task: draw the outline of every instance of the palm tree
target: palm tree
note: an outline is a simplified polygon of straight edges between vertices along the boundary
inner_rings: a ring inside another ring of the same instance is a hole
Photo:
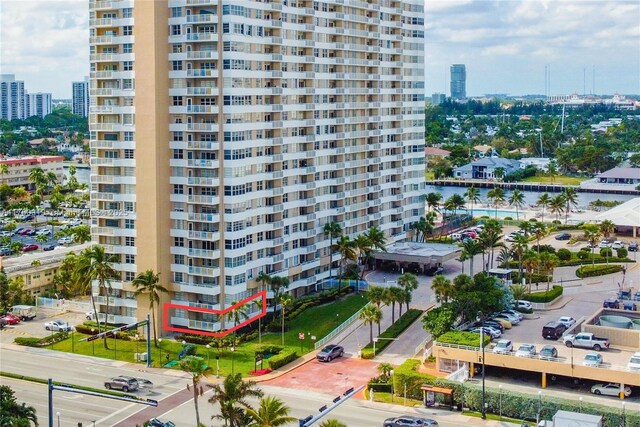
[[[541,222],[535,222],[532,228],[531,232],[533,236],[535,236],[537,243],[537,251],[539,255],[540,253],[540,239],[546,235],[547,234],[547,230],[545,224]]]
[[[428,193],[426,196],[426,203],[429,211],[439,211],[439,207],[441,203],[442,199],[442,195],[439,193],[431,192],[433,193]]]
[[[220,414],[212,416],[212,419],[222,419],[225,427],[242,427],[249,416],[245,411],[252,408],[248,402],[248,398],[263,398],[263,392],[259,389],[254,381],[243,381],[240,373],[227,376],[222,383],[212,385],[213,396],[207,401],[212,404],[219,404],[220,408]]]
[[[401,317],[402,308],[402,304],[405,299],[404,291],[405,292],[402,288],[395,286],[391,286],[388,289],[387,297],[388,295],[388,301],[391,306],[392,310],[392,323],[395,323],[395,304],[398,303],[399,307],[400,315]],[[380,334],[380,326],[378,323],[378,334]]]
[[[604,237],[608,239],[615,230],[615,225],[612,221],[607,219],[607,220],[602,221],[599,226],[601,232]]]
[[[537,201],[537,205],[542,208],[542,214],[541,221],[544,222],[544,217],[545,209],[550,206],[551,199],[548,193],[543,193],[538,197]]]
[[[537,270],[540,264],[538,255],[534,251],[530,250],[526,250],[522,257],[522,265],[528,277],[529,292],[531,292],[531,285],[534,271]]]
[[[179,365],[181,370],[191,375],[195,413],[197,426],[201,426],[199,413],[198,400],[199,396],[203,393],[202,389],[198,387],[201,380],[212,372],[211,368],[205,363],[203,358],[195,356],[186,356],[180,360]]]
[[[431,287],[436,297],[437,302],[447,304],[454,294],[454,289],[451,281],[443,275],[436,275],[433,280]]]
[[[340,236],[336,242],[334,248],[339,252],[341,256],[339,281],[338,282],[338,292],[340,292],[341,286],[341,281],[344,269],[344,267],[349,260],[354,261],[356,260],[356,256],[355,245],[353,241],[347,236]]]
[[[244,320],[248,319],[249,317],[248,311],[246,305],[239,305],[230,309],[227,314],[225,314],[226,319],[232,321],[234,328],[240,323]],[[229,307],[232,307],[239,303],[237,301],[232,301]],[[282,305],[282,299],[281,302]]]
[[[81,251],[76,269],[76,274],[79,279],[86,283],[91,283],[97,281],[99,293],[103,293],[106,301],[105,326],[105,332],[108,323],[109,307],[109,299],[112,290],[110,281],[119,278],[119,273],[114,269],[113,264],[119,262],[118,256],[106,253],[104,247],[96,245]],[[91,296],[93,309],[98,327],[100,331],[100,322],[92,291]],[[105,333],[104,340],[104,348],[108,350],[107,338]]]
[[[78,243],[84,243],[91,240],[91,234],[89,226],[85,225],[80,225],[73,228],[71,232],[74,241]]]
[[[578,200],[578,195],[576,189],[571,187],[567,187],[562,191],[561,195],[565,203],[565,225],[568,221],[568,213],[570,212],[571,208],[577,206]]]
[[[406,273],[401,275],[398,279],[398,284],[407,294],[412,295],[413,291],[415,291],[418,287],[418,281],[415,275],[410,273]],[[408,302],[405,296],[404,300],[407,305],[407,311],[409,310],[409,306],[410,300]]]
[[[484,263],[484,258],[485,250],[481,244],[477,240],[471,239],[466,239],[462,244],[462,248],[463,248],[462,252],[469,261],[470,271],[470,275],[473,276],[474,272],[474,261],[475,255],[483,254],[483,265]]]
[[[551,160],[547,166],[547,175],[551,178],[551,182],[554,183],[555,182],[555,178],[558,174],[558,169],[555,160]]]
[[[366,325],[368,324],[370,327],[370,339],[369,343],[373,343],[373,324],[381,322],[382,316],[382,310],[374,305],[367,305],[360,311],[359,317],[364,323]]]
[[[52,189],[57,183],[58,178],[56,175],[53,171],[50,171],[45,174],[45,175],[47,182],[47,186],[51,187]]]
[[[271,276],[261,271],[256,279],[257,282],[261,284],[260,292],[264,291],[265,285],[269,285],[271,281]],[[259,335],[258,333],[259,340],[259,344],[261,344],[261,332],[262,334],[261,320],[262,316],[258,317],[259,324],[258,322]],[[256,308],[262,311],[263,304],[263,300],[254,300],[254,305],[255,303]]]
[[[0,385],[0,426],[5,427],[30,427],[32,422],[35,427],[39,426],[35,408],[32,406],[28,406],[24,403],[19,404],[16,400],[14,391],[8,385]]]
[[[511,247],[512,251],[518,257],[519,267],[520,276],[522,277],[523,271],[523,267],[522,260],[523,256],[528,249],[528,240],[525,236],[521,235],[517,235],[514,239],[514,241]]]
[[[514,301],[515,300],[523,300],[527,293],[527,289],[524,285],[520,284],[514,284],[510,286],[512,293]]]
[[[356,237],[353,241],[354,247],[357,253],[356,258],[358,261],[358,268],[360,263],[363,264],[361,272],[361,279],[363,278],[367,263],[373,253],[373,248],[369,239],[365,232]]]
[[[497,262],[498,260],[499,265],[505,265],[510,262],[512,258],[512,254],[510,249],[506,247],[502,247],[497,257]]]
[[[7,164],[6,163],[2,163],[1,165],[0,163],[0,174],[2,182],[2,183],[6,183],[4,181],[4,176],[8,174],[9,173],[9,169]]]
[[[376,226],[372,226],[365,234],[369,241],[372,248],[382,252],[386,252],[386,238],[383,231]]]
[[[164,286],[160,285],[160,273],[156,273],[152,270],[149,269],[137,275],[131,282],[131,284],[136,290],[136,296],[146,294],[149,296],[149,309],[151,312],[151,328],[153,331],[153,342],[156,347],[158,347],[158,340],[156,322],[156,305],[160,303],[160,293],[168,293],[169,291]]]
[[[273,293],[273,301],[272,306],[275,314],[275,308],[278,304],[280,302],[281,294],[285,289],[287,289],[290,283],[288,277],[276,276],[271,277],[269,282]]]
[[[503,202],[505,200],[505,196],[504,191],[501,187],[495,187],[493,188],[487,192],[487,198],[489,198],[493,202],[495,209],[495,216],[497,219],[497,211],[499,203]]]
[[[285,403],[276,397],[269,396],[261,398],[258,409],[247,408],[246,412],[253,420],[248,427],[278,427],[296,421],[297,418],[289,416],[290,410],[285,404]]]
[[[448,209],[452,211],[454,216],[455,215],[456,215],[458,209],[464,208],[465,204],[465,201],[463,197],[459,194],[454,194],[448,198],[445,202],[445,203],[448,207]]]
[[[556,216],[556,220],[559,220],[559,216],[564,212],[565,202],[565,201],[562,195],[556,195],[550,200],[549,205],[550,212],[555,214]]]
[[[519,211],[525,203],[525,201],[524,203],[525,197],[523,192],[517,189],[514,189],[509,199],[509,205],[511,206],[515,206],[516,210],[516,220],[519,220]]]
[[[281,313],[282,331],[282,344],[284,347],[284,341],[285,321],[285,309],[293,303],[293,299],[290,295],[286,294],[280,298]]]
[[[559,262],[558,257],[554,254],[547,252],[542,252],[539,257],[539,265],[543,272],[547,277],[547,291],[549,291],[550,285],[550,279],[553,272],[554,268],[558,266]]]
[[[386,294],[388,289],[381,286],[370,285],[365,293],[365,298],[370,302],[380,308],[382,304],[386,301]]]
[[[464,195],[471,204],[471,214],[473,217],[473,212],[475,204],[476,203],[480,201],[480,190],[474,187],[469,187],[466,191]]]
[[[34,185],[36,193],[41,193],[43,188],[45,188],[48,182],[48,179],[43,169],[39,167],[36,167],[31,170],[29,174],[29,181]]]
[[[329,272],[330,280],[333,276],[332,277],[333,254],[334,250],[333,239],[339,237],[342,233],[341,225],[336,222],[329,222],[324,225],[324,234],[330,238],[330,245],[329,249],[330,253],[330,265]]]
[[[420,218],[418,222],[413,224],[412,228],[416,230],[416,242],[424,242],[427,238],[427,236],[432,234],[435,227],[435,222],[436,216],[435,212],[428,212],[425,216]]]
[[[329,419],[324,421],[318,426],[321,427],[347,427],[346,424],[344,424],[341,422],[335,419]]]
[[[584,235],[585,239],[589,242],[591,250],[592,265],[595,265],[594,250],[598,243],[598,242],[602,236],[602,232],[598,226],[594,224],[586,224],[582,226],[584,231]]]

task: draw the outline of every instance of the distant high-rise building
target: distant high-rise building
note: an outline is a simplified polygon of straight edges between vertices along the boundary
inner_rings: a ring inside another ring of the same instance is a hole
[[[445,102],[446,98],[446,94],[440,93],[433,93],[431,97],[432,106],[433,105],[439,105]]]
[[[14,74],[0,74],[0,118],[9,120],[20,119],[25,119],[28,115],[26,93],[24,85],[24,81],[16,81]]]
[[[89,111],[89,78],[85,77],[84,81],[72,82],[72,110],[73,114],[82,115],[80,116],[88,117]]]
[[[134,322],[148,313],[146,296],[137,300],[131,281],[147,268],[159,273],[167,294],[161,296],[161,303],[170,302],[178,306],[160,314],[157,324],[208,332],[225,329],[224,316],[196,309],[224,310],[258,293],[265,285],[257,281],[260,273],[289,279],[289,293],[297,296],[321,287],[324,280],[336,276],[338,259],[323,228],[332,222],[341,226],[343,235],[353,238],[375,226],[384,234],[387,243],[406,239],[411,227],[424,214],[424,0],[263,1],[259,0],[89,0],[91,41],[90,114],[92,236],[116,261],[117,279],[111,280],[113,303],[106,314],[105,299],[98,301],[103,318],[115,324]]]
[[[450,77],[451,81],[450,86],[451,97],[455,99],[462,99],[466,98],[466,66],[463,64],[453,64],[450,68]]]
[[[47,115],[51,113],[52,109],[52,93],[36,93],[32,94],[30,93],[26,95],[27,103],[27,117],[36,116],[43,118]]]

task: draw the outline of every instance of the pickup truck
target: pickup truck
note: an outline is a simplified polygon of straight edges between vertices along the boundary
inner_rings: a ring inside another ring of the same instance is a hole
[[[563,340],[564,344],[568,347],[576,347],[589,348],[598,351],[609,348],[609,341],[605,338],[597,337],[592,333],[584,333],[572,334],[564,336]]]
[[[34,306],[22,305],[15,305],[10,308],[9,312],[22,320],[33,320],[36,316],[36,309]]]

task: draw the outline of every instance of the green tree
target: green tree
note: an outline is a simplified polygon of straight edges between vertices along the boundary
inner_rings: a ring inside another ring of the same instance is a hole
[[[601,232],[604,237],[608,239],[615,230],[615,225],[612,221],[607,219],[607,220],[602,221],[599,226]]]
[[[564,212],[565,202],[564,197],[560,194],[555,196],[550,200],[549,205],[549,209],[551,213],[555,214],[556,218],[556,221],[559,221],[559,216]]]
[[[24,403],[18,403],[15,397],[14,391],[7,385],[0,385],[0,427],[29,427],[33,424],[35,427],[39,426],[35,408],[32,406],[28,406]]]
[[[211,404],[220,406],[220,413],[212,416],[212,419],[218,419],[223,421],[225,427],[243,427],[245,422],[250,420],[247,410],[252,408],[247,400],[250,398],[263,398],[263,392],[259,389],[254,381],[243,381],[241,373],[238,373],[227,376],[222,383],[214,384],[212,388],[213,396],[207,401]]]
[[[247,414],[253,419],[249,427],[275,427],[282,426],[297,421],[297,418],[289,416],[290,410],[285,404],[285,403],[276,397],[269,396],[261,398],[257,411],[252,408],[247,408]]]
[[[261,292],[265,290],[265,286],[269,286],[271,282],[271,276],[261,271],[256,279],[257,282],[261,284],[260,289]],[[262,342],[262,334],[261,317],[259,317],[258,322],[259,322],[258,326],[259,336],[259,344],[263,343]],[[255,300],[256,308],[261,311],[263,306],[263,300]]]
[[[119,278],[119,274],[112,264],[119,262],[118,256],[106,253],[104,247],[96,245],[82,251],[79,257],[77,265],[76,274],[80,280],[88,284],[88,286],[96,280],[99,293],[102,293],[106,302],[105,325],[105,331],[106,331],[109,312],[109,298],[112,292],[111,281]],[[91,291],[91,300],[98,328],[100,331],[100,322],[93,295]],[[107,338],[105,333],[104,340],[104,348],[108,350]]]
[[[0,163],[0,176],[3,184],[5,183],[4,178],[9,172],[9,169],[7,164],[6,163],[2,163],[1,165]]]
[[[385,302],[388,289],[381,286],[370,285],[365,292],[365,297],[370,303],[374,304],[379,308],[381,308],[381,305]]]
[[[544,219],[545,209],[548,208],[551,202],[551,199],[548,193],[543,193],[538,197],[537,201],[537,205],[542,208],[542,214],[541,221],[544,222]]]
[[[416,231],[416,242],[422,242],[426,241],[427,237],[432,234],[435,227],[435,220],[436,216],[435,212],[428,212],[425,216],[420,218],[416,223],[412,224],[412,228]]]
[[[49,237],[43,234],[39,234],[35,236],[35,240],[42,245],[43,244],[49,240]]]
[[[489,258],[487,263],[493,268],[495,248],[503,246],[502,239],[503,237],[502,232],[503,228],[500,222],[494,219],[489,219],[484,224],[485,226],[479,234],[478,239],[479,243],[485,251],[489,251]],[[487,269],[486,264],[482,269]]]
[[[533,236],[536,238],[537,244],[537,249],[538,255],[540,252],[540,239],[544,237],[547,233],[547,228],[545,224],[541,222],[535,222],[533,226],[531,231]]]
[[[475,239],[465,239],[462,244],[462,253],[469,261],[470,270],[470,274],[473,275],[474,273],[474,261],[475,255],[482,254],[484,259],[485,250],[483,246]]]
[[[525,197],[523,192],[517,189],[514,189],[509,199],[509,205],[511,206],[515,206],[516,212],[516,220],[519,220],[519,210],[524,206],[525,202]]]
[[[332,277],[333,257],[334,249],[335,251],[333,242],[334,238],[338,238],[342,233],[342,229],[339,223],[335,222],[329,222],[324,225],[324,235],[330,238],[330,243],[329,249],[330,261],[330,268],[329,266],[330,273],[329,275],[331,279]]]
[[[521,235],[517,235],[514,239],[511,248],[512,252],[518,257],[518,260],[520,276],[522,277],[523,269],[522,260],[524,255],[528,249],[528,240],[525,236]]]
[[[356,261],[356,256],[355,245],[353,241],[347,236],[340,236],[335,244],[335,250],[340,253],[341,257],[340,268],[339,280],[338,285],[338,293],[341,288],[341,284],[344,268],[348,261]]]
[[[418,281],[416,276],[410,273],[403,273],[398,279],[398,285],[406,292],[410,295],[412,295],[414,291],[418,288]],[[409,309],[409,303],[407,303],[407,312]],[[406,297],[405,300],[406,303]]]
[[[229,312],[225,315],[226,319],[232,321],[234,328],[244,320],[247,320],[249,317],[248,310],[246,305],[238,305],[237,307],[238,301],[232,301],[230,305],[232,307]],[[281,297],[281,305],[283,299]]]
[[[156,309],[160,302],[160,294],[162,293],[167,294],[168,290],[160,284],[160,273],[156,273],[150,269],[147,270],[137,275],[131,283],[136,290],[135,295],[147,295],[149,302],[149,308],[151,312],[153,337],[154,337],[154,345],[158,348],[157,335]]]
[[[341,422],[335,419],[329,419],[324,421],[318,426],[321,427],[347,427],[346,424],[344,424]]]
[[[511,290],[514,300],[522,300],[526,297],[527,293],[527,289],[524,285],[517,283],[510,286]]]
[[[9,280],[7,275],[3,267],[0,270],[0,310],[2,313],[6,313],[10,307],[9,302],[10,304],[9,297]]]
[[[602,236],[602,233],[599,227],[595,224],[585,224],[581,227],[584,231],[584,238],[590,243],[591,252],[592,266],[595,266],[595,261],[594,250]]]
[[[205,363],[203,358],[191,355],[185,357],[180,360],[179,365],[180,369],[190,375],[193,383],[191,384],[193,395],[196,420],[196,426],[201,426],[198,403],[198,399],[203,393],[203,389],[199,386],[202,379],[212,373],[211,368]]]
[[[87,242],[91,240],[91,235],[89,226],[85,225],[81,225],[79,226],[73,227],[71,233],[75,242],[79,243],[83,243]]]
[[[505,168],[502,167],[498,167],[494,169],[494,177],[498,180],[500,180],[504,178],[506,172]]]
[[[424,317],[422,318],[423,328],[427,331],[436,339],[452,329],[457,317],[451,304],[446,304],[428,311]]]
[[[367,305],[360,311],[359,318],[363,321],[365,325],[369,325],[370,329],[370,339],[369,343],[373,343],[373,324],[381,322],[382,316],[382,310],[374,305]]]
[[[453,298],[454,294],[454,289],[451,281],[443,275],[436,275],[433,280],[431,287],[436,297],[436,301],[443,304],[447,304]]]
[[[35,188],[35,192],[41,194],[46,187],[48,182],[48,179],[43,169],[39,167],[36,167],[31,170],[29,174],[29,179]]]
[[[392,323],[395,323],[395,304],[398,303],[400,312],[401,314],[402,308],[402,304],[405,298],[403,289],[397,286],[390,286],[387,290],[387,300],[389,305],[391,305],[392,311]],[[382,333],[380,332],[380,323],[378,323],[378,334]]]
[[[578,201],[578,197],[577,190],[571,187],[566,187],[561,194],[563,200],[565,204],[565,224],[569,223],[568,222],[568,215],[572,208],[577,206]]]
[[[497,219],[497,211],[499,204],[505,201],[505,194],[503,189],[499,187],[495,187],[493,188],[487,192],[487,198],[491,200],[495,208],[495,216]]]
[[[285,312],[287,307],[289,306],[293,303],[293,299],[290,295],[286,294],[280,298],[281,313],[282,329],[282,344],[284,347],[285,318]]]
[[[426,203],[429,211],[439,211],[439,207],[441,203],[442,199],[442,195],[440,193],[432,192],[433,193],[428,193],[426,196]]]
[[[552,276],[553,271],[559,264],[559,259],[555,254],[551,253],[545,251],[541,253],[539,257],[540,267],[542,271],[547,277],[547,292],[550,288],[550,279]]]
[[[522,256],[522,266],[528,277],[529,292],[531,292],[531,286],[532,282],[533,274],[539,267],[540,263],[539,256],[535,252],[530,250],[526,250]],[[522,281],[522,275],[520,279]]]
[[[474,208],[475,204],[479,202],[480,200],[480,191],[479,189],[472,186],[472,187],[467,188],[466,192],[465,192],[464,196],[471,204],[471,214],[473,217]]]

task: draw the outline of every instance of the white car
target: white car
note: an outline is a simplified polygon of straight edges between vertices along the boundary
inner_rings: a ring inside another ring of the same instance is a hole
[[[46,322],[44,325],[46,330],[49,331],[71,331],[72,327],[67,322],[57,321],[49,321],[51,322]]]
[[[515,356],[518,357],[534,357],[536,354],[536,349],[535,345],[531,344],[522,344],[518,349],[516,352]]]
[[[500,339],[496,344],[493,350],[493,353],[504,354],[508,354],[513,351],[513,345],[511,341],[507,339]]]
[[[4,230],[6,231],[1,231],[0,233],[0,237],[10,237],[12,236],[12,232],[8,231]]]
[[[44,235],[46,236],[51,235],[51,230],[48,228],[42,228],[44,229],[39,229],[36,231],[36,235]]]
[[[568,329],[575,325],[576,321],[573,317],[567,316],[563,316],[558,319],[558,322],[562,323]]]
[[[640,371],[640,352],[635,352],[631,357],[627,365],[628,369],[636,371]]]
[[[603,362],[603,356],[597,353],[587,353],[584,358],[583,363],[584,366],[595,367],[599,367]]]
[[[73,238],[71,237],[66,236],[64,237],[63,237],[58,240],[58,244],[62,245],[69,244],[73,243]]]
[[[614,241],[611,247],[613,249],[619,249],[624,248],[624,246],[623,242],[617,240],[615,241]]]
[[[499,338],[502,334],[499,330],[489,327],[485,326],[484,329],[484,334],[487,335],[491,336],[493,338]],[[479,333],[481,333],[482,328],[481,327],[477,327],[470,330],[470,332]]]
[[[598,395],[619,396],[620,390],[620,384],[610,383],[608,384],[595,384],[591,389],[591,393]],[[628,398],[631,394],[631,390],[629,386],[624,386],[624,396]]]
[[[607,240],[600,241],[599,248],[607,248],[611,247],[611,243]]]
[[[528,310],[532,310],[533,308],[531,302],[524,300],[516,300],[515,302],[514,300],[514,305],[518,308]]]

